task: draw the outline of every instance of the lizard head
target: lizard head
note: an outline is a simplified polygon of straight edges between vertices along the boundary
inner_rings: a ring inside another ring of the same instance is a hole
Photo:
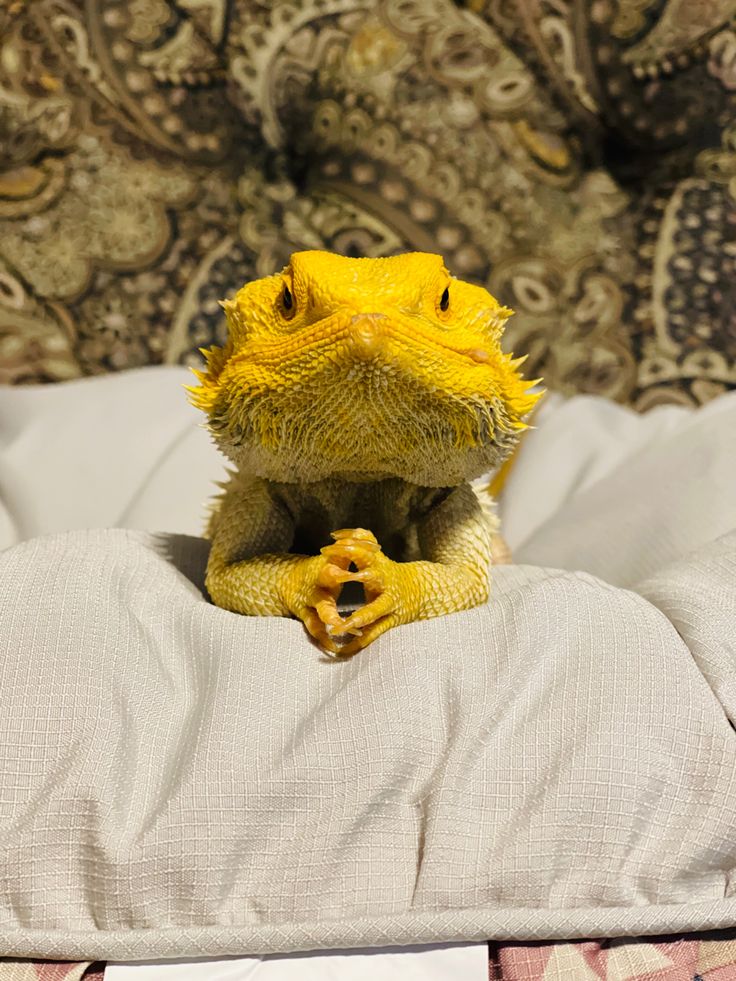
[[[209,428],[222,451],[243,471],[282,482],[309,482],[330,477],[360,480],[394,476],[424,486],[449,486],[477,476],[498,464],[512,450],[539,395],[530,391],[535,383],[522,380],[512,356],[502,353],[499,343],[503,325],[510,314],[485,289],[452,278],[438,254],[410,253],[388,258],[353,259],[317,251],[295,253],[283,272],[247,284],[223,304],[229,326],[226,344],[203,352],[208,366],[197,374],[200,385],[191,389],[193,402],[208,414]]]

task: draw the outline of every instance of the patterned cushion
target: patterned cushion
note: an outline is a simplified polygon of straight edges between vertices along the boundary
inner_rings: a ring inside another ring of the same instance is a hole
[[[736,210],[733,197],[736,178],[736,41],[734,0],[467,0],[304,0],[275,4],[244,0],[106,0],[84,5],[78,0],[11,0],[0,15],[3,49],[0,80],[0,379],[11,382],[54,380],[154,363],[197,361],[196,348],[217,338],[223,327],[216,301],[251,277],[278,269],[294,249],[322,247],[350,254],[378,255],[412,249],[442,252],[453,273],[485,284],[518,312],[509,327],[508,344],[531,355],[530,370],[564,393],[597,392],[642,409],[662,401],[704,402],[736,381]]]

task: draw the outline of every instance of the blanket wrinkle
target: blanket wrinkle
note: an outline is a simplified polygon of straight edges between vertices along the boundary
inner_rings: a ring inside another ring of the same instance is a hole
[[[703,678],[703,666],[731,685],[735,535],[661,572],[644,596],[574,572],[528,567],[497,567],[493,601],[470,611],[405,626],[369,656],[326,667],[295,624],[281,618],[230,617],[205,601],[191,583],[204,549],[197,540],[169,543],[181,560],[170,562],[154,536],[103,530],[63,533],[0,553],[0,577],[17,591],[0,599],[0,761],[4,774],[0,822],[18,821],[18,834],[0,839],[0,953],[124,960],[496,938],[539,939],[652,934],[736,924],[736,897],[723,893],[736,865],[736,733],[714,709],[714,694]],[[49,785],[48,732],[61,755],[80,742],[62,786]],[[179,674],[193,713],[186,719],[155,659]],[[153,822],[148,821],[165,773],[177,773]],[[125,748],[125,729],[135,734],[135,759]],[[31,648],[45,653],[31,662],[23,653]]]
[[[736,683],[733,678],[736,667],[736,644],[734,640],[733,622],[736,617],[736,528],[709,543],[690,551],[688,555],[671,563],[636,584],[633,588],[668,619],[682,640],[704,681],[710,689],[726,721],[733,729],[736,724]],[[723,581],[732,584],[732,589],[715,594],[709,587],[709,580],[715,572]]]
[[[193,587],[192,596],[208,604],[211,602],[208,596],[205,586],[206,569],[210,546],[209,541],[201,537],[167,532],[148,533],[150,544],[157,554]],[[131,534],[145,535],[146,533],[138,531]]]

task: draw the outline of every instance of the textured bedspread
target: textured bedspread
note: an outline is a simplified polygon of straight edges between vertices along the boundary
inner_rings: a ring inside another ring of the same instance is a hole
[[[722,931],[708,935],[690,935],[674,938],[635,938],[622,940],[548,944],[493,943],[489,945],[488,981],[732,981],[736,976],[736,931]],[[0,961],[0,981],[103,981],[103,964]]]
[[[308,642],[298,622],[242,617],[212,607],[200,591],[207,546],[199,540],[116,530],[72,533],[24,542],[0,555],[3,584],[0,673],[3,794],[0,803],[0,951],[17,956],[132,959],[470,939],[550,940],[712,929],[736,925],[736,735],[730,723],[733,707],[736,535],[724,536],[626,591],[585,574],[526,566],[498,568],[488,606],[396,630],[350,663],[330,663]]]

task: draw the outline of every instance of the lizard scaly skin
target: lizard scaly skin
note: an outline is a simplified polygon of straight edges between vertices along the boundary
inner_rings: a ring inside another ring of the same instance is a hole
[[[205,583],[215,604],[243,614],[297,616],[327,653],[344,656],[355,654],[390,627],[471,607],[486,601],[495,523],[467,481],[497,466],[514,448],[538,396],[517,372],[519,361],[501,352],[499,340],[509,313],[485,289],[452,278],[439,255],[415,253],[380,259],[350,259],[319,251],[296,252],[283,272],[245,285],[224,307],[229,328],[227,343],[204,352],[208,364],[191,390],[193,402],[205,412],[214,439],[234,465],[207,530],[212,544]],[[361,583],[366,604],[342,617],[336,602],[345,583]]]

